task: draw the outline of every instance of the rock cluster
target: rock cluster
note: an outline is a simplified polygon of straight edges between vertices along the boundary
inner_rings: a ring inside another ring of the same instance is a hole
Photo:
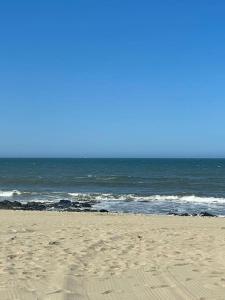
[[[209,217],[217,217],[217,216],[206,211],[205,211],[198,213],[194,213],[192,214],[188,213],[184,212],[186,213],[180,213],[171,211],[167,214],[169,215],[180,216],[194,216]]]
[[[59,200],[61,201],[55,203],[49,202],[41,203],[43,202],[37,202],[31,201],[26,203],[22,203],[18,201],[14,201],[4,200],[0,202],[0,209],[22,210],[30,210],[43,211],[47,210],[66,211],[73,211],[77,212],[82,211],[88,212],[86,211],[95,212],[108,212],[108,211],[104,209],[96,210],[92,206],[96,203],[93,201],[73,202],[69,200]]]

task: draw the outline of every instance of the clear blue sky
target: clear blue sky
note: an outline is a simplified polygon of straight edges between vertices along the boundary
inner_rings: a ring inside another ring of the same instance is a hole
[[[178,1],[124,0],[88,0],[53,0],[26,1],[22,0],[0,1],[0,129],[0,156],[23,156],[136,157],[225,157],[225,0],[183,0]]]

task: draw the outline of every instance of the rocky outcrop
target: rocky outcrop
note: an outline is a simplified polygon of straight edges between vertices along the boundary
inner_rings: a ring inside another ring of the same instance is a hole
[[[94,212],[107,212],[109,211],[103,209],[97,210],[94,209],[93,206],[96,203],[92,201],[88,201],[78,202],[79,201],[73,202],[67,199],[63,199],[58,202],[44,202],[46,203],[30,201],[32,202],[23,203],[16,201],[7,201],[9,200],[0,201],[0,209],[21,210],[43,211],[51,210],[60,211],[80,212],[82,211],[89,212],[87,211]]]

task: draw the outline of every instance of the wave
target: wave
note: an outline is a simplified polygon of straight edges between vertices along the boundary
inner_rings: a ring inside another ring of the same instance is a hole
[[[207,197],[203,197],[192,195],[187,196],[169,195],[155,195],[151,196],[143,197],[143,200],[150,201],[165,201],[180,202],[184,202],[201,203],[225,203],[225,198]]]
[[[58,201],[61,199],[69,199],[73,201],[92,201],[101,202],[106,201],[111,202],[109,201],[139,202],[169,202],[180,203],[219,204],[225,204],[225,198],[221,197],[212,197],[192,195],[158,195],[160,194],[152,195],[129,194],[103,193],[79,193],[74,192],[70,193],[64,192],[43,192],[28,191],[10,190],[8,191],[4,190],[0,190],[0,199],[18,197],[22,200],[30,201],[30,200],[34,201],[38,199],[38,201]]]
[[[195,203],[218,203],[225,204],[225,198],[211,197],[203,197],[192,195],[181,196],[179,195],[153,195],[145,196],[133,194],[122,194],[100,193],[69,193],[69,195],[76,199],[90,200],[90,199],[98,201],[126,201],[147,202],[162,201],[160,202],[166,201],[188,203],[188,202]]]
[[[21,195],[21,192],[17,190],[7,191],[1,191],[0,189],[0,197],[12,197],[17,195]]]

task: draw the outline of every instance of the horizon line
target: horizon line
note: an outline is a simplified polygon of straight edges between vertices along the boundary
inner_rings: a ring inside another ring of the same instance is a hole
[[[124,156],[118,157],[110,157],[90,156],[85,157],[73,156],[75,157],[71,156],[47,156],[0,156],[0,159],[225,159],[225,157],[211,157],[205,156],[181,157],[177,156],[171,157],[173,156],[165,157],[167,156],[159,157],[155,156],[151,157],[122,157]]]

